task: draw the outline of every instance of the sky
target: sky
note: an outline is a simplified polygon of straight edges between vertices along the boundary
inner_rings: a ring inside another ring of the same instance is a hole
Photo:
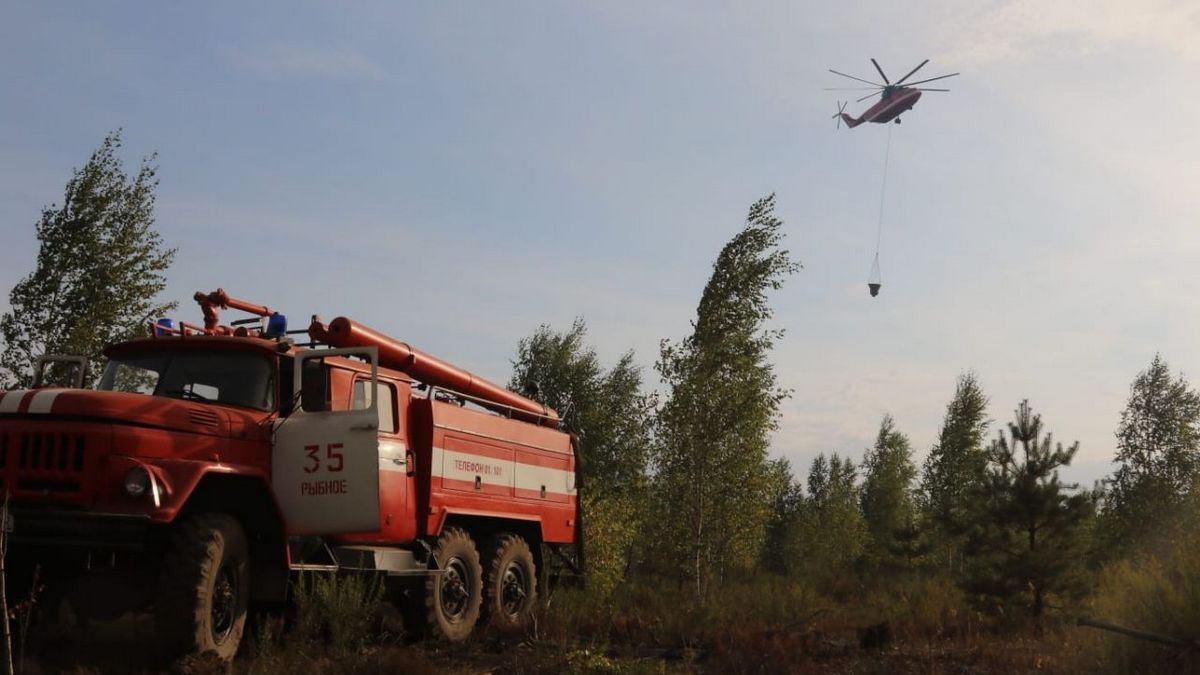
[[[1200,4],[1162,0],[1097,0],[1069,3],[1023,0],[905,2],[289,3],[7,2],[0,16],[0,290],[32,271],[37,245],[33,227],[42,208],[61,201],[63,184],[112,129],[122,128],[127,170],[157,152],[157,230],[178,253],[164,297],[181,302],[177,318],[199,320],[191,293],[217,289],[282,310],[302,326],[310,315],[349,316],[497,381],[506,382],[517,342],[542,323],[564,330],[579,316],[606,364],[633,349],[652,389],[659,340],[684,338],[719,248],[742,227],[750,203],[774,192],[790,252],[805,266],[771,297],[774,327],[786,331],[773,356],[781,385],[791,389],[771,451],[790,460],[799,476],[822,451],[860,457],[889,412],[924,459],[961,373],[974,370],[989,397],[996,429],[1026,397],[1058,441],[1082,447],[1065,477],[1088,485],[1111,472],[1115,430],[1133,378],[1160,352],[1184,376],[1200,373],[1200,232],[1200,76]],[[923,77],[961,71],[894,124],[835,129],[836,87],[850,85],[827,68],[874,80],[872,56],[895,78],[928,57]],[[871,299],[864,283],[874,254],[884,157],[891,134],[880,253],[884,289]]]

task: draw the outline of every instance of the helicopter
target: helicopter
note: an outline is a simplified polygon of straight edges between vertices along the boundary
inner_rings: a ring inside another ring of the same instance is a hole
[[[930,61],[926,59],[897,82],[891,82],[875,59],[871,58],[872,63],[885,83],[881,84],[830,69],[831,73],[871,85],[871,87],[829,88],[825,90],[860,91],[871,89],[878,90],[857,100],[861,102],[876,96],[881,96],[881,100],[874,104],[856,119],[844,112],[848,102],[838,102],[838,112],[832,117],[838,120],[838,127],[844,121],[850,129],[865,122],[882,123],[893,121],[900,123],[899,116],[913,107],[925,91],[934,91],[945,92],[949,89],[915,87],[913,86],[956,76],[958,72],[905,84],[908,79]]]

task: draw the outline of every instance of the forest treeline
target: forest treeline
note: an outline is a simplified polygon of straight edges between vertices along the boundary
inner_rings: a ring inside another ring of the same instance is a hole
[[[700,604],[721,584],[755,575],[789,578],[837,600],[922,581],[926,588],[951,588],[961,608],[1000,625],[1040,625],[1094,612],[1171,635],[1195,636],[1200,612],[1184,609],[1172,616],[1136,611],[1148,603],[1170,601],[1186,609],[1187,587],[1173,589],[1170,578],[1199,573],[1187,552],[1200,538],[1192,524],[1200,511],[1200,394],[1158,354],[1131,382],[1128,402],[1117,423],[1113,474],[1091,487],[1065,482],[1059,474],[1077,454],[1080,444],[1059,442],[1028,400],[1015,401],[1010,413],[1000,413],[977,374],[966,371],[947,384],[948,402],[935,441],[918,464],[910,440],[890,414],[880,420],[874,444],[861,453],[834,451],[817,456],[802,475],[786,459],[772,458],[768,449],[787,391],[779,387],[769,351],[784,335],[771,327],[769,297],[799,266],[782,247],[783,231],[771,195],[752,205],[745,226],[720,250],[687,337],[662,341],[654,369],[662,385],[656,391],[630,351],[610,366],[600,362],[581,318],[561,331],[544,324],[518,345],[510,387],[533,394],[565,414],[566,427],[578,436],[587,477],[583,495],[590,582],[595,593],[611,593],[631,584],[678,584]],[[1119,658],[1143,658],[1137,650],[1123,647]]]

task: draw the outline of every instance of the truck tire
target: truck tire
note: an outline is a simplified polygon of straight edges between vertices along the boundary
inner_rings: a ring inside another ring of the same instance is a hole
[[[235,518],[222,514],[205,514],[177,523],[164,557],[156,608],[156,627],[164,658],[169,660],[188,655],[212,652],[222,661],[229,661],[236,655],[245,625],[249,591],[249,560],[247,543],[241,526]]]
[[[432,635],[450,642],[462,642],[468,638],[479,618],[482,599],[482,570],[477,550],[471,537],[461,528],[447,528],[438,539],[434,552],[440,573],[431,575],[426,582],[426,621]]]
[[[508,633],[523,633],[529,626],[536,603],[537,588],[536,569],[532,553],[526,541],[518,535],[506,533],[497,535],[490,540],[487,550],[490,557],[486,576],[484,613],[490,624],[498,630]]]

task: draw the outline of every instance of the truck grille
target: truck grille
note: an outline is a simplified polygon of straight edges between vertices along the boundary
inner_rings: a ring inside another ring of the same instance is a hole
[[[85,434],[41,431],[8,431],[0,433],[0,470],[13,475],[16,490],[43,493],[80,493],[82,487],[80,479],[85,465],[86,439]]]
[[[85,436],[65,433],[25,432],[19,435],[18,450],[18,468],[22,471],[72,473],[82,472],[84,464]],[[7,456],[0,459],[0,466],[7,467]]]

